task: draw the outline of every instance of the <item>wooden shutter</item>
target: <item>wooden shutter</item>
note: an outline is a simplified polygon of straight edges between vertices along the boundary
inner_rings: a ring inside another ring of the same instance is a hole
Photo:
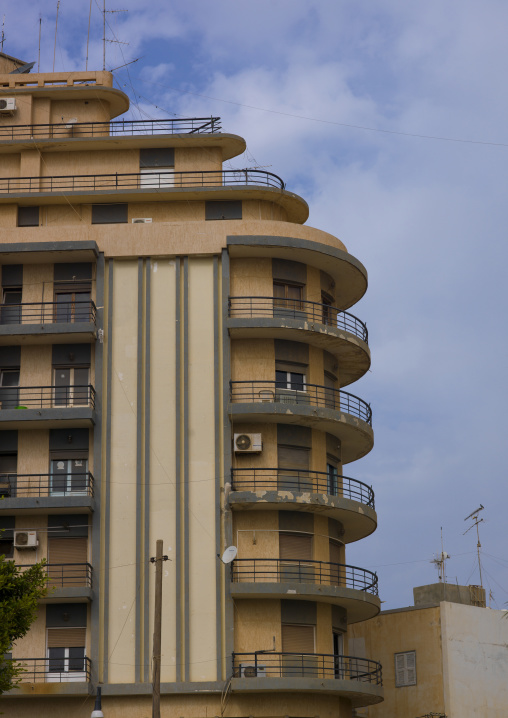
[[[342,554],[341,546],[338,542],[334,541],[329,541],[329,557],[330,562],[336,564],[340,564],[342,561],[341,553]]]
[[[85,647],[86,643],[86,628],[51,628],[47,630],[47,641],[48,648],[57,648],[61,647],[65,648],[80,647]]]
[[[410,652],[395,654],[395,682],[397,687],[403,686],[416,685],[416,658],[415,651]]]
[[[282,624],[282,651],[292,653],[314,653],[314,626]]]
[[[278,447],[278,465],[283,468],[296,469],[302,471],[309,471],[309,457],[310,453],[308,449],[297,447],[279,446]]]
[[[301,534],[279,533],[279,556],[281,560],[286,559],[308,560],[312,560],[312,536]]]
[[[48,543],[49,564],[87,563],[87,538],[51,538]]]

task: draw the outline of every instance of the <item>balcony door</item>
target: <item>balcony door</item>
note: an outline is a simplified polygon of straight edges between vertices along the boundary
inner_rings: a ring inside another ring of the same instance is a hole
[[[78,406],[89,406],[89,367],[54,367],[54,405],[67,407]]]
[[[71,290],[67,291],[63,290],[55,292],[55,311],[54,322],[60,323],[91,322],[91,316],[90,311],[91,293],[90,289],[83,289],[81,290]]]
[[[8,368],[0,370],[0,409],[15,409],[19,404],[19,385],[20,373],[19,368]]]
[[[279,532],[279,541],[280,577],[283,582],[315,583],[315,578],[314,564],[312,562],[312,535],[301,533]]]
[[[310,450],[302,447],[278,445],[278,490],[301,491],[312,491],[313,487],[310,482],[309,476],[310,454]]]
[[[282,675],[286,677],[318,677],[318,670],[317,657],[312,656],[315,651],[315,627],[311,625],[282,624],[281,628],[282,646]]]
[[[343,639],[343,634],[334,630],[333,635],[333,643],[334,665],[334,677],[337,679],[344,679],[345,675],[344,676]]]
[[[85,650],[86,628],[47,628],[47,669],[46,682],[85,682],[87,678],[85,660]]]
[[[7,497],[15,497],[17,493],[17,456],[16,452],[11,454],[0,454],[0,498]]]
[[[50,470],[50,495],[54,496],[77,495],[86,496],[88,492],[88,460],[84,454],[80,456],[69,457],[61,456],[51,459]]]
[[[84,537],[54,538],[49,537],[48,542],[48,576],[52,581],[51,585],[57,588],[79,587],[87,585],[87,569],[88,539]]]
[[[281,316],[286,317],[301,318],[302,312],[303,286],[299,285],[280,282],[273,282],[273,312],[274,316]]]
[[[8,324],[20,324],[22,319],[22,309],[21,305],[22,299],[22,287],[13,287],[3,290],[3,299],[0,316],[0,323],[5,325]]]

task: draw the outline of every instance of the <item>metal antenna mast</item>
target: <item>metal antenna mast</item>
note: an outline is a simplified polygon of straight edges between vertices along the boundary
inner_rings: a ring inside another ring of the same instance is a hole
[[[477,534],[477,549],[479,572],[480,581],[480,585],[483,589],[482,575],[481,566],[481,557],[480,553],[481,545],[479,535],[479,531],[478,526],[483,520],[484,518],[478,519],[478,513],[484,509],[483,505],[480,504],[480,507],[467,516],[464,520],[472,519],[473,523],[463,534],[464,535],[468,533],[472,528],[476,526]]]
[[[59,14],[60,0],[58,0],[57,4],[56,15],[55,30],[54,51],[53,66],[52,70],[54,73],[55,67],[56,50],[57,36],[58,16]]]
[[[3,16],[2,28],[1,35],[0,44],[2,53],[3,51],[3,49],[5,37],[4,31],[5,23],[5,13]]]
[[[106,0],[104,0],[102,14],[103,12],[103,70],[106,71],[106,42],[128,45],[129,43],[120,41],[116,39],[112,40],[106,38],[106,13],[128,12],[128,9],[106,10]]]

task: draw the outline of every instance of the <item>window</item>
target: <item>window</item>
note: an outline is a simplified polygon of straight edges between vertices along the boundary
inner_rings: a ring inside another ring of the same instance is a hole
[[[47,682],[86,681],[85,647],[86,628],[47,628],[47,653],[48,663],[47,667],[48,673]]]
[[[0,324],[17,324],[21,323],[21,317],[22,287],[10,287],[3,289],[2,304],[0,318]]]
[[[39,206],[18,206],[18,227],[39,226]]]
[[[302,312],[303,285],[300,285],[273,281],[273,298],[274,316],[293,316],[295,312]]]
[[[13,558],[14,554],[14,540],[15,516],[4,516],[0,518],[0,555],[3,555],[7,558]]]
[[[396,653],[394,657],[395,661],[395,686],[400,687],[416,685],[416,651],[409,651],[402,653]]]
[[[100,204],[92,205],[92,224],[124,223],[127,223],[128,219],[128,204]]]
[[[278,445],[278,490],[309,491],[313,488],[309,478],[310,450],[306,448],[291,446],[286,446]]]
[[[305,391],[305,373],[292,371],[276,370],[276,389],[288,389],[296,391]]]
[[[0,497],[12,497],[16,496],[17,464],[17,453],[11,454],[0,454]]]
[[[344,672],[343,655],[343,634],[337,631],[333,631],[333,643],[334,665],[334,677],[337,679],[341,679],[345,678]]]
[[[322,320],[323,324],[330,325],[337,324],[337,314],[332,311],[333,305],[333,298],[329,295],[323,292],[322,292],[321,296],[322,308]]]
[[[20,372],[18,368],[6,368],[4,369],[0,369],[0,408],[4,410],[16,408],[19,404],[19,386]]]
[[[54,299],[55,303],[54,322],[70,323],[75,322],[92,322],[91,312],[92,263],[62,263],[54,266]]]
[[[280,569],[281,581],[314,583],[315,579],[313,564],[307,563],[312,561],[312,535],[301,533],[291,533],[281,532],[279,535],[279,547]]]
[[[229,201],[205,201],[205,220],[221,220],[242,219],[242,204],[241,200],[233,200]]]
[[[50,493],[52,496],[77,495],[87,495],[88,491],[88,457],[86,452],[65,452],[61,451],[57,456],[51,458],[50,467]]]
[[[328,485],[327,489],[329,494],[334,496],[338,495],[338,467],[330,463],[327,463],[327,479]]]
[[[89,367],[65,367],[54,367],[54,406],[88,406],[89,402]]]
[[[282,674],[287,677],[294,676],[300,676],[317,677],[319,674],[317,659],[312,655],[315,651],[315,627],[312,625],[299,625],[281,624],[282,652],[287,655],[282,655]]]

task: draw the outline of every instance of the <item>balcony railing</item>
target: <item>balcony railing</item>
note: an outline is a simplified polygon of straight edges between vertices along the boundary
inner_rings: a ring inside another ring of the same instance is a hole
[[[49,589],[54,588],[84,587],[88,588],[92,588],[92,566],[88,563],[78,563],[56,564],[49,563],[44,566],[46,573],[47,582]],[[19,565],[20,569],[30,568],[30,565]]]
[[[84,496],[92,498],[94,490],[94,478],[90,472],[59,475],[43,474],[0,474],[0,497],[7,498],[29,498],[52,497],[73,497]]]
[[[28,387],[0,387],[0,410],[15,409],[21,409],[76,408],[95,408],[95,391],[93,385],[74,385],[72,386],[50,386]]]
[[[358,681],[382,686],[382,671],[380,663],[367,659],[341,655],[282,652],[278,653],[259,651],[252,653],[233,653],[233,665],[234,677],[241,678],[261,677],[274,678],[307,678],[349,680]]]
[[[220,117],[210,117],[208,118],[190,118],[147,120],[129,121],[125,120],[109,122],[67,122],[47,124],[36,124],[12,126],[4,126],[0,128],[0,140],[4,140],[48,138],[91,137],[157,135],[180,134],[215,134],[221,132]]]
[[[64,302],[65,301],[53,302],[8,304],[0,305],[0,325],[38,324],[69,323],[73,324],[80,323],[96,323],[96,306],[92,300],[86,301]]]
[[[240,170],[221,170],[174,172],[169,170],[140,173],[118,173],[87,175],[20,177],[0,178],[0,193],[65,192],[111,191],[149,189],[157,191],[168,191],[174,188],[224,187],[231,188],[248,185],[275,188],[283,191],[285,187],[283,180],[273,173],[252,169],[242,169]]]
[[[231,470],[231,482],[233,491],[255,491],[260,490],[308,492],[313,493],[322,493],[356,501],[373,509],[375,508],[373,489],[366,484],[358,480],[340,475],[335,475],[325,472],[291,469],[281,467],[273,468],[251,468],[235,468]]]
[[[20,658],[14,657],[14,661],[18,662],[23,667],[24,671],[21,675],[21,680],[23,683],[82,682],[89,682],[91,679],[91,659],[87,657],[53,658]]]
[[[316,584],[328,586],[341,587],[365,592],[378,597],[378,578],[375,572],[354,566],[311,560],[285,559],[260,559],[235,559],[231,566],[231,580],[236,583],[293,583]]]
[[[349,332],[367,343],[369,338],[366,325],[353,315],[331,306],[319,303],[294,299],[267,297],[245,297],[229,297],[229,317],[234,318],[273,318],[296,319],[318,323]]]
[[[230,395],[232,403],[278,403],[303,406],[321,407],[346,413],[356,417],[371,425],[372,421],[372,411],[370,405],[358,397],[350,393],[321,385],[305,384],[303,390],[296,390],[284,385],[280,382],[264,380],[253,380],[249,381],[230,381]]]

